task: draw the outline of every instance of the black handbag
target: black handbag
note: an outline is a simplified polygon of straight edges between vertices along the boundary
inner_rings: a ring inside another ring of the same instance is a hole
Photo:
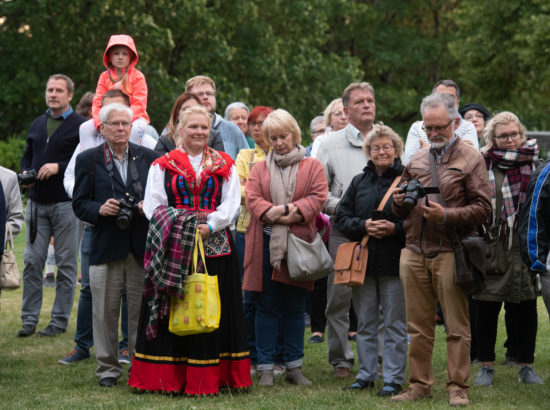
[[[447,226],[447,230],[455,255],[455,282],[461,289],[465,295],[471,295],[476,294],[483,290],[485,286],[485,243],[483,237],[472,235],[468,235],[467,237],[460,239],[455,229],[451,226]],[[439,186],[439,181],[435,169],[435,161],[432,153],[430,153],[430,167],[433,186]],[[436,196],[441,205],[445,207],[445,200],[441,194],[437,194]]]

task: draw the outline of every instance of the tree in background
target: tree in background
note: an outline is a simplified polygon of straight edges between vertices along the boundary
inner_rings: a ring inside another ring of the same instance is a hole
[[[45,106],[43,97],[45,82],[51,73],[62,72],[72,77],[77,87],[72,105],[88,90],[94,90],[103,67],[102,56],[110,34],[128,33],[135,39],[140,57],[138,67],[146,76],[149,89],[148,112],[155,127],[164,128],[174,100],[182,92],[187,79],[198,74],[207,74],[215,80],[218,90],[218,111],[222,112],[228,103],[239,99],[251,105],[282,107],[293,113],[304,130],[312,119],[352,81],[370,81],[376,89],[377,117],[405,135],[411,122],[419,117],[418,107],[423,96],[430,91],[434,82],[443,78],[454,78],[462,88],[463,102],[478,101],[495,110],[511,109],[531,128],[547,126],[542,110],[547,104],[549,87],[547,42],[549,35],[548,3],[541,0],[492,2],[475,0],[428,0],[413,2],[394,0],[252,0],[248,1],[198,0],[44,0],[12,1],[0,0],[0,83],[0,139],[25,135],[31,121]]]

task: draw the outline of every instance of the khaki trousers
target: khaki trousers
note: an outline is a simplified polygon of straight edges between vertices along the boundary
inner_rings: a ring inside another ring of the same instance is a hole
[[[128,352],[130,360],[132,360],[135,346],[141,304],[144,276],[143,260],[138,260],[130,252],[126,258],[100,265],[90,265],[90,285],[92,293],[93,327],[94,346],[97,363],[96,376],[101,379],[107,377],[119,378],[122,373],[122,367],[118,361],[118,323],[123,292],[126,287],[128,311]]]
[[[455,283],[455,261],[453,252],[440,252],[434,259],[429,259],[418,253],[403,248],[401,255],[400,264],[400,275],[405,291],[407,322],[408,333],[411,337],[409,349],[410,384],[412,388],[430,394],[434,379],[432,364],[432,356],[435,334],[435,319],[436,301],[440,301],[448,330],[447,339],[447,358],[448,374],[447,391],[460,390],[468,390],[467,381],[470,369],[470,330],[467,300],[465,295]]]

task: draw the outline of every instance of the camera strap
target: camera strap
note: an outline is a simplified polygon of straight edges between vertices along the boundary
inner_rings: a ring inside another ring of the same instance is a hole
[[[439,248],[437,251],[431,254],[425,254],[422,243],[423,235],[427,221],[423,216],[422,218],[420,235],[419,242],[421,252],[426,258],[431,259],[435,258],[440,252],[442,245],[442,239],[440,239]],[[431,176],[432,178],[432,185],[439,188],[439,181],[438,177],[436,173],[435,164],[434,154],[430,151],[428,155],[429,156]],[[445,202],[440,192],[435,195],[438,203],[445,207]],[[428,201],[428,197],[427,194],[425,198],[426,206],[429,206]]]
[[[135,158],[131,154],[130,148],[128,145],[128,165],[131,182],[132,187],[137,197],[141,200],[142,191],[143,191],[141,183],[139,179],[139,175],[135,161]],[[113,163],[111,150],[107,143],[105,143],[104,148],[105,161],[107,170],[112,183],[113,195],[115,195],[115,191],[113,181]]]

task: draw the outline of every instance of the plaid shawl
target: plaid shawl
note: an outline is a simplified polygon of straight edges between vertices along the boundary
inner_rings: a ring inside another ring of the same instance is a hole
[[[488,172],[492,207],[493,211],[491,220],[486,227],[488,232],[493,228],[498,225],[499,235],[502,239],[508,238],[510,248],[512,244],[512,237],[511,233],[517,225],[517,217],[526,198],[526,191],[534,165],[538,157],[539,150],[536,140],[528,140],[524,145],[517,150],[501,150],[494,148],[490,149],[486,154],[485,159]],[[503,198],[503,204],[501,212],[501,220],[496,222],[496,183],[493,169],[495,165],[506,172],[501,189]]]
[[[184,299],[184,287],[186,276],[190,273],[197,223],[194,215],[186,211],[162,205],[156,208],[150,220],[144,260],[145,274],[144,288],[143,292],[145,299],[150,306],[150,311],[148,325],[146,329],[146,336],[149,340],[156,337],[158,320],[164,318],[169,314],[170,296],[174,296],[180,299]]]

